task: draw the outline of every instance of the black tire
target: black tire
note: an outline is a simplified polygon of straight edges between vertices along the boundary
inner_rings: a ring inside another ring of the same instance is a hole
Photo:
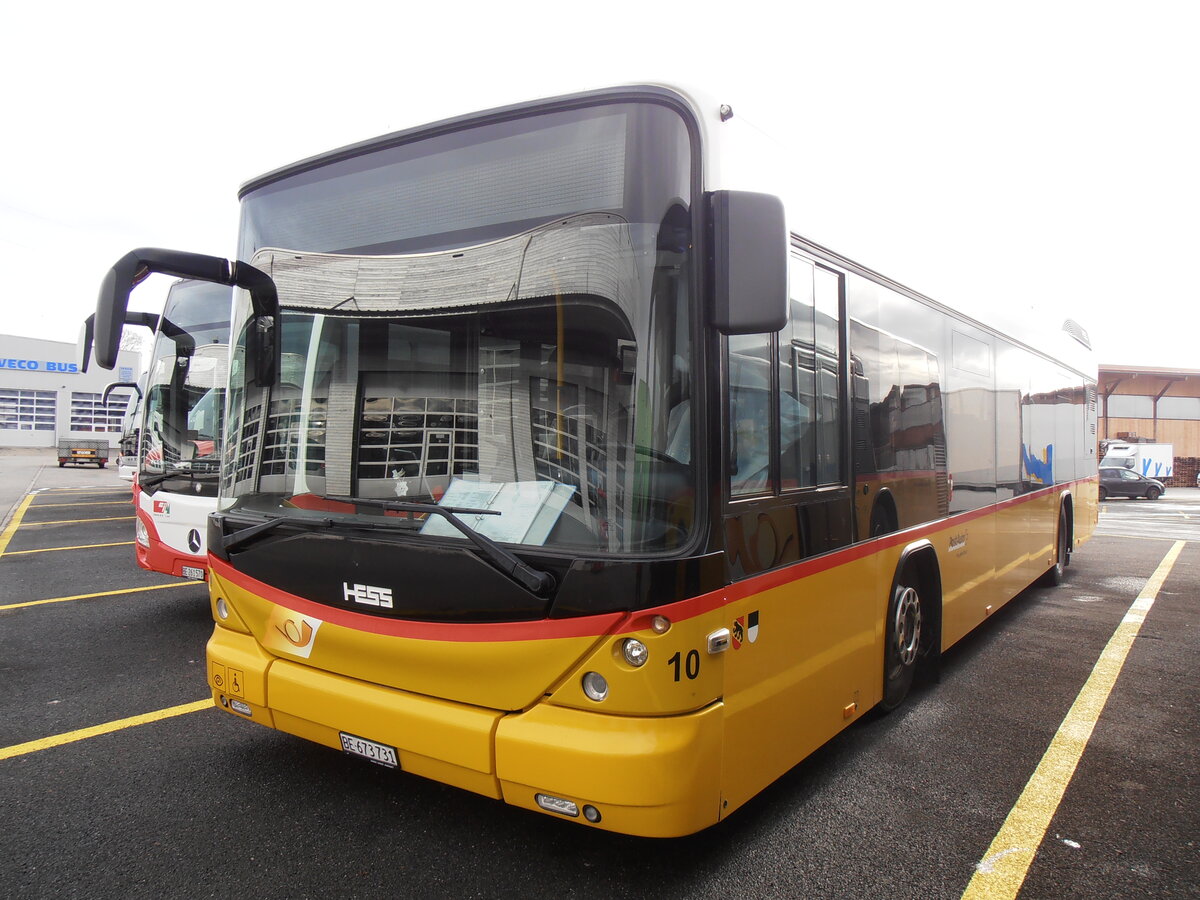
[[[61,468],[65,467],[66,463],[60,461],[57,465]]]
[[[891,711],[900,705],[909,693],[921,654],[923,617],[919,592],[910,574],[907,570],[898,580],[888,606],[884,661],[884,685],[883,696],[880,706],[883,711]]]
[[[1056,534],[1056,548],[1054,564],[1043,575],[1039,580],[1039,584],[1050,587],[1061,585],[1065,577],[1065,569],[1069,565],[1070,553],[1070,546],[1067,519],[1065,510],[1060,510]]]
[[[1099,500],[1104,502],[1107,498],[1107,489],[1102,486],[1099,489]]]
[[[877,503],[873,507],[870,520],[870,537],[874,538],[895,532],[897,528],[894,515],[889,507],[884,503]]]
[[[1162,493],[1156,486],[1151,486],[1147,491],[1145,496],[1147,500],[1156,501]]]

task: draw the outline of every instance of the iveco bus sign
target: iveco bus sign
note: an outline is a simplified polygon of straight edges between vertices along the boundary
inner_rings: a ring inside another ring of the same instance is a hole
[[[57,361],[49,361],[9,358],[0,357],[0,369],[5,369],[31,371],[41,371],[70,374],[78,374],[79,368],[78,363]]]

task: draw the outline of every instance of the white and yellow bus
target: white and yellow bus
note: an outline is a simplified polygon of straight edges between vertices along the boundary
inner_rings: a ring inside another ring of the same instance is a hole
[[[214,702],[230,715],[581,825],[646,836],[684,835],[717,823],[870,709],[901,704],[919,670],[1037,579],[1055,581],[1096,524],[1095,371],[1078,327],[1018,341],[797,236],[795,206],[763,160],[759,129],[741,127],[735,110],[701,94],[656,85],[577,94],[466,116],[364,142],[272,172],[243,186],[239,261],[139,250],[118,264],[106,285],[113,309],[147,270],[236,285],[219,507],[208,523],[213,629],[207,669]]]

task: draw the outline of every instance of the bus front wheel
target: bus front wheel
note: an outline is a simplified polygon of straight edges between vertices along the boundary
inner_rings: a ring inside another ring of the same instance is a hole
[[[897,582],[888,609],[884,665],[884,688],[881,706],[884,711],[891,711],[901,704],[910,690],[920,655],[923,620],[921,600],[917,587],[908,573]]]

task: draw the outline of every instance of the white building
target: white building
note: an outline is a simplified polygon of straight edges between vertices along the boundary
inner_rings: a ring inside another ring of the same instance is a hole
[[[120,351],[116,368],[111,371],[100,368],[92,359],[86,373],[80,371],[75,344],[0,334],[0,447],[54,447],[59,439],[93,439],[106,436],[110,446],[116,446],[121,436],[123,415],[133,393],[132,389],[115,390],[107,407],[100,401],[106,385],[116,381],[135,382],[140,366],[140,354],[134,351]]]

